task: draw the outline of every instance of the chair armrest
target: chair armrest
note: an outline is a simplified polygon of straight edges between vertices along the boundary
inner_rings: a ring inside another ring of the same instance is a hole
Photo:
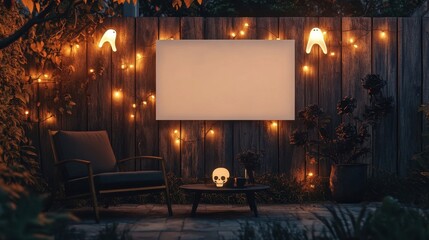
[[[74,163],[82,164],[86,165],[90,165],[91,163],[90,161],[78,159],[68,159],[66,160],[60,161],[54,164],[55,167],[59,167],[65,164]]]
[[[163,158],[162,157],[154,156],[134,156],[136,157],[131,157],[123,159],[117,161],[118,164],[122,164],[132,160],[138,160],[136,159],[145,160],[158,160],[163,161]]]

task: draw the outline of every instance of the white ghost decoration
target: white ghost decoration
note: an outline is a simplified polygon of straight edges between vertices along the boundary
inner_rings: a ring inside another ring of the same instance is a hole
[[[113,29],[108,29],[103,35],[98,45],[100,49],[102,47],[105,42],[109,42],[111,46],[113,52],[115,52],[117,51],[115,43],[116,37],[116,31]]]
[[[310,33],[306,49],[306,53],[308,54],[310,53],[313,46],[315,44],[319,45],[319,46],[322,50],[324,54],[327,54],[327,49],[324,39],[322,31],[318,28],[313,28]]]

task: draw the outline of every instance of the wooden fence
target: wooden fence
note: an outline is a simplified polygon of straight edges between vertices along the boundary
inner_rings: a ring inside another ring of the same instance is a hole
[[[39,150],[44,172],[49,174],[52,159],[47,136],[47,129],[81,130],[95,130],[104,129],[108,131],[114,151],[118,159],[134,155],[162,155],[167,161],[169,170],[184,178],[208,177],[216,166],[226,166],[236,174],[243,173],[235,157],[242,149],[253,148],[265,151],[261,172],[284,173],[302,180],[310,172],[324,176],[328,175],[329,165],[306,158],[304,149],[289,145],[289,135],[297,122],[291,121],[245,121],[155,121],[156,90],[155,85],[156,39],[231,39],[231,33],[236,32],[238,39],[294,39],[296,46],[296,111],[302,110],[308,104],[318,104],[333,117],[334,124],[341,121],[336,115],[336,102],[347,94],[368,102],[367,94],[361,86],[360,79],[369,73],[376,73],[387,81],[387,94],[395,99],[395,110],[373,131],[371,144],[375,148],[364,160],[375,168],[403,175],[413,154],[422,149],[422,115],[416,111],[421,103],[429,101],[429,18],[292,18],[288,17],[274,18],[190,18],[124,18],[108,19],[92,40],[65,50],[64,66],[72,65],[75,71],[63,77],[61,93],[71,93],[77,104],[71,116],[60,115],[41,122],[33,129],[32,136]],[[30,114],[35,118],[46,119],[55,110],[51,103],[52,94],[49,85],[40,83],[35,88],[32,104],[40,101],[40,106]],[[317,47],[309,54],[304,53],[309,33],[314,26],[326,32],[325,38],[329,52],[326,56]],[[112,52],[108,46],[97,47],[98,41],[106,28],[114,28],[118,35],[116,40],[117,52]],[[121,89],[122,97],[116,98],[115,91]],[[357,109],[361,114],[365,107],[360,105]],[[241,29],[246,30],[244,37],[238,33]],[[188,72],[194,71],[190,65]],[[303,66],[307,66],[308,70],[304,71]],[[211,128],[215,133],[207,132]]]

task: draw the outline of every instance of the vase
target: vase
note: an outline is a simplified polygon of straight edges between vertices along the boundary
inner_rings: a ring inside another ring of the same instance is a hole
[[[333,200],[337,202],[344,203],[356,203],[361,201],[365,191],[367,176],[367,164],[335,164],[331,166],[330,181],[330,188]]]
[[[255,183],[254,174],[254,170],[249,170],[245,169],[245,177],[247,181],[248,184],[250,185],[254,185]]]

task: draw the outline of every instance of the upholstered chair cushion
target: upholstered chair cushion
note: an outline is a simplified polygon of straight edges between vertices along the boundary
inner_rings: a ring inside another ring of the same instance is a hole
[[[80,159],[90,161],[94,174],[117,171],[116,166],[116,159],[114,154],[106,131],[58,131],[53,137],[57,155],[58,161],[70,159]],[[81,164],[72,163],[66,165],[64,174],[66,179],[70,179],[88,176],[87,167]]]
[[[125,189],[131,189],[135,188],[148,187],[161,186],[165,185],[164,179],[162,171],[132,171],[130,172],[120,172],[102,173],[94,175],[94,184],[96,192],[104,190]],[[66,195],[72,195],[88,193],[90,191],[89,186],[88,177],[83,177],[67,181],[65,184]]]

